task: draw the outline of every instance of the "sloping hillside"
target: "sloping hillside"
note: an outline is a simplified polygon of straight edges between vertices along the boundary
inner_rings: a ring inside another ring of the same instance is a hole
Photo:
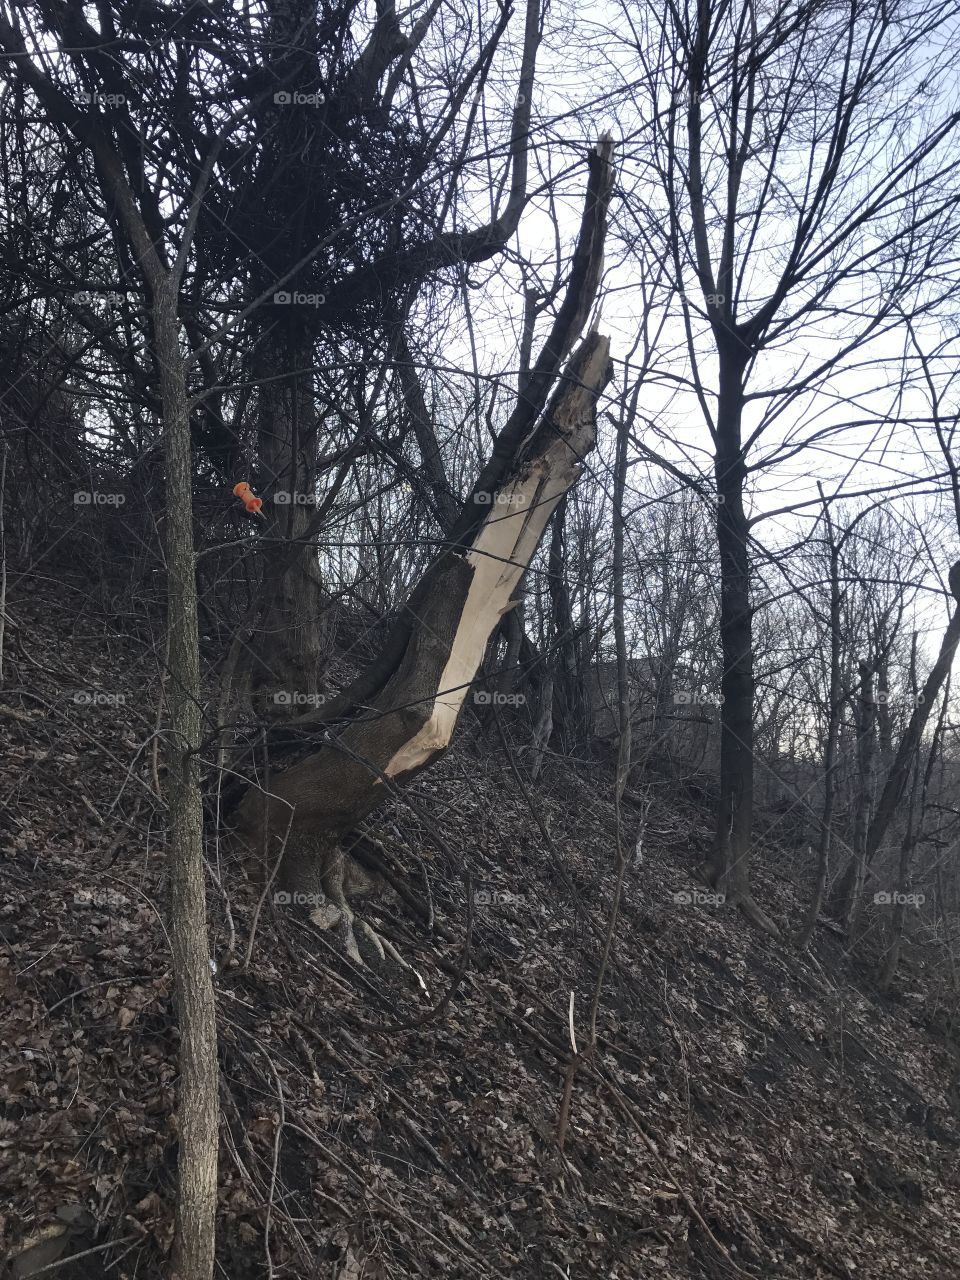
[[[210,905],[221,1036],[222,1128],[218,1274],[230,1279],[392,1277],[842,1277],[859,1280],[960,1275],[960,1125],[947,1100],[951,1055],[927,1028],[930,999],[910,965],[893,995],[881,1000],[843,957],[841,939],[821,929],[807,958],[750,931],[739,916],[700,897],[691,871],[707,842],[710,815],[675,779],[636,776],[624,816],[626,870],[615,938],[596,1012],[596,1049],[591,1051],[591,1010],[615,881],[616,832],[606,767],[554,767],[529,791],[505,755],[497,734],[466,727],[454,752],[371,825],[434,918],[432,931],[397,902],[377,904],[369,914],[420,974],[426,989],[399,968],[358,970],[292,907],[264,904],[211,844]],[[160,661],[141,638],[125,637],[86,606],[81,583],[36,581],[14,601],[0,708],[2,805],[0,979],[3,995],[0,1237],[11,1276],[160,1278],[172,1232],[176,1034],[164,926],[162,808],[153,790]],[[778,872],[775,849],[756,869],[757,896],[779,921],[798,920],[801,901]],[[555,1141],[570,1059],[570,992],[578,1051],[562,1152]],[[635,848],[642,788],[653,796],[639,857]]]

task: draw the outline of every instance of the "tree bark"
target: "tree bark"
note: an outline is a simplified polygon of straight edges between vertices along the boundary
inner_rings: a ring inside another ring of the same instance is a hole
[[[536,781],[542,770],[545,756],[552,736],[553,724],[552,714],[554,694],[552,673],[548,670],[542,677],[539,685],[537,718],[533,730],[531,746],[532,757],[530,774],[531,780]]]
[[[578,638],[574,624],[567,578],[566,540],[565,536],[566,502],[562,499],[553,518],[548,557],[548,585],[551,601],[552,635],[550,662],[553,677],[554,701],[552,725],[558,748],[565,753],[573,749],[582,739],[585,726],[584,700],[580,676],[581,664],[578,658]]]
[[[169,698],[171,719],[168,758],[170,933],[180,1040],[178,1187],[171,1280],[207,1280],[213,1274],[218,1156],[218,1084],[216,1024],[206,913],[202,804],[197,767],[202,725],[192,503],[192,469],[189,414],[185,374],[180,354],[175,285],[164,288],[154,304],[154,326],[163,406],[167,495],[166,544],[168,574]]]
[[[717,337],[720,355],[719,399],[716,426],[715,472],[718,498],[717,535],[721,578],[720,629],[723,666],[721,685],[720,796],[717,826],[706,878],[726,893],[750,920],[774,937],[780,932],[753,900],[749,878],[754,786],[754,691],[752,609],[750,600],[749,527],[743,505],[746,471],[741,438],[741,423],[744,400],[743,385],[746,352],[734,333]]]
[[[311,695],[317,691],[321,647],[322,585],[314,539],[307,535],[315,514],[317,409],[310,373],[314,346],[308,331],[291,326],[280,340],[264,338],[255,354],[254,376],[259,380],[257,428],[261,482],[257,491],[264,500],[261,614],[244,656],[240,686],[259,714],[278,716],[297,705],[296,694]],[[289,371],[282,381],[277,375],[279,368]]]

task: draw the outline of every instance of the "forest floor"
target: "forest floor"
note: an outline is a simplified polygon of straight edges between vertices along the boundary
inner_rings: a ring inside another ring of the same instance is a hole
[[[835,933],[821,927],[807,956],[753,931],[736,912],[705,899],[692,871],[709,845],[710,811],[693,787],[663,772],[634,773],[621,817],[627,870],[591,1044],[591,1010],[615,884],[616,826],[608,764],[556,762],[528,786],[523,754],[514,772],[495,728],[472,724],[443,762],[370,823],[435,912],[431,932],[396,902],[372,904],[365,913],[419,972],[426,989],[400,969],[357,969],[297,909],[265,903],[257,921],[257,895],[211,844],[210,912],[220,1035],[222,1124],[217,1275],[232,1280],[399,1280],[407,1277],[674,1278],[839,1277],[850,1280],[960,1276],[960,1125],[947,1097],[955,1056],[931,1028],[942,1002],[915,949],[887,997],[872,989],[873,966],[850,960]],[[0,1038],[0,1247],[12,1278],[151,1280],[164,1276],[173,1223],[177,1039],[164,917],[162,815],[152,757],[161,665],[157,652],[98,617],[79,583],[33,581],[30,596],[11,599],[0,704]],[[754,884],[762,907],[787,928],[798,925],[804,904],[770,841],[758,848]],[[570,1056],[570,998],[578,1052],[562,1151],[556,1133]],[[651,799],[638,855],[641,801]]]

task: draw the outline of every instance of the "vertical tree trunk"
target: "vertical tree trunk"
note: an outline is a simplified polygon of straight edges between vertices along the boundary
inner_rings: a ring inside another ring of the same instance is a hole
[[[830,575],[830,604],[829,617],[830,639],[830,664],[827,736],[824,760],[824,798],[821,816],[816,881],[807,917],[796,939],[796,944],[801,950],[809,946],[823,905],[826,889],[833,832],[832,825],[836,794],[836,771],[842,707],[841,632],[841,595],[839,575],[839,546],[835,538],[828,503],[824,500],[824,517],[829,539]],[[818,485],[822,500],[823,488]]]
[[[537,719],[533,731],[531,748],[532,752],[532,760],[530,773],[531,779],[535,781],[541,773],[545,756],[553,732],[553,712],[554,690],[552,671],[548,670],[542,674],[539,686]]]
[[[876,725],[876,701],[873,681],[874,669],[868,661],[861,660],[859,664],[860,688],[858,701],[857,732],[858,786],[854,819],[852,868],[853,872],[843,910],[842,919],[850,939],[854,939],[856,922],[860,913],[866,877],[866,840],[875,783]]]
[[[310,371],[314,347],[308,331],[291,325],[279,339],[264,339],[254,358],[254,376],[259,380],[257,420],[261,482],[260,493],[264,500],[261,614],[243,661],[244,690],[260,714],[275,715],[295,711],[295,700],[287,695],[310,695],[316,693],[321,650],[322,585],[314,542],[304,536],[315,512],[317,413]]]
[[[919,788],[918,770],[914,770],[906,822],[901,845],[898,865],[896,898],[893,907],[893,918],[891,924],[891,935],[878,979],[879,990],[886,992],[889,988],[898,968],[903,932],[906,902],[910,879],[910,865],[917,838],[917,795]]]
[[[880,770],[885,777],[893,761],[893,729],[889,703],[889,641],[883,635],[877,638],[881,645],[876,664],[876,705],[878,760]]]
[[[553,520],[548,557],[548,577],[552,616],[552,663],[554,691],[553,730],[558,748],[566,753],[583,741],[586,728],[586,694],[583,683],[584,669],[581,639],[573,617],[568,576],[566,529],[567,500],[565,496],[558,505]]]
[[[912,860],[915,848],[922,835],[923,820],[927,804],[929,788],[936,761],[941,749],[950,701],[950,682],[948,678],[921,785],[917,768],[914,772],[908,812],[907,826],[901,844],[898,871],[897,890],[898,896],[894,908],[891,939],[878,980],[881,991],[888,990],[896,973],[901,952],[906,902],[905,897],[910,892]],[[911,649],[911,691],[916,698],[917,690],[916,664],[918,635],[914,631]]]
[[[171,719],[168,755],[170,930],[180,1041],[178,1188],[171,1280],[209,1280],[213,1273],[218,1154],[218,1085],[216,1024],[207,928],[201,794],[197,772],[201,725],[201,700],[192,504],[193,485],[186,378],[180,353],[175,284],[159,290],[154,302],[154,330],[163,409],[167,497],[166,546],[168,572],[169,698]]]
[[[750,599],[749,528],[743,505],[746,471],[741,442],[745,353],[731,334],[720,347],[719,403],[717,412],[715,470],[718,500],[717,535],[721,577],[720,627],[723,668],[721,683],[720,798],[717,828],[707,874],[712,885],[721,888],[749,919],[774,937],[780,933],[752,899],[749,875],[753,809],[754,761],[752,609]]]
[[[508,695],[514,690],[520,675],[520,663],[526,640],[526,589],[527,579],[525,575],[519,583],[516,594],[517,605],[504,619],[501,630],[505,645],[503,668],[499,684],[499,692]],[[517,390],[518,396],[524,395],[530,376],[530,370],[534,336],[540,295],[536,289],[528,286],[524,292],[524,309],[518,367]]]
[[[629,434],[626,418],[622,417],[618,429],[613,488],[612,514],[613,534],[613,618],[616,650],[618,701],[618,752],[615,791],[618,812],[630,771],[631,751],[632,711],[625,626],[624,569],[624,515],[623,508],[627,469],[627,449]]]
[[[501,671],[498,682],[498,687],[501,694],[510,695],[516,686],[519,674],[519,663],[524,633],[522,612],[525,600],[522,580],[516,594],[517,604],[505,618],[502,633],[505,644]]]

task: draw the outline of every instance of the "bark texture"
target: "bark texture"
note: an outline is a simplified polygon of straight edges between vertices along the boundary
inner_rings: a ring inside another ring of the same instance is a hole
[[[219,1119],[216,1022],[206,912],[202,803],[197,768],[201,713],[196,584],[193,533],[190,427],[185,374],[180,356],[175,289],[165,287],[156,303],[154,327],[164,415],[167,484],[166,539],[168,574],[169,693],[171,716],[168,762],[170,932],[180,1043],[178,1186],[171,1280],[205,1280],[213,1274]]]
[[[294,705],[289,693],[313,694],[317,691],[321,648],[322,587],[316,549],[310,531],[315,516],[317,412],[311,373],[313,343],[307,330],[290,327],[281,342],[262,341],[254,369],[260,384],[258,395],[258,436],[264,523],[263,582],[261,615],[244,656],[242,688],[259,714],[282,715],[284,706]],[[292,371],[282,382],[276,375],[282,366]]]

